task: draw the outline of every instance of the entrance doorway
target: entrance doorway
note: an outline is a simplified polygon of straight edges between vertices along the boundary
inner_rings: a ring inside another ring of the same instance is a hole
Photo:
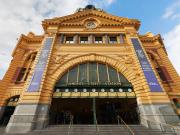
[[[136,99],[134,98],[121,98],[123,99],[115,98],[106,98],[100,99],[102,98],[97,98],[96,101],[96,110],[97,120],[99,124],[121,124],[121,120],[128,124],[139,124],[139,121],[137,108]]]
[[[136,99],[134,98],[121,98],[123,99],[117,98],[66,98],[53,98],[51,107],[50,112],[50,124],[68,124],[71,122],[74,124],[95,124],[96,120],[98,124],[121,124],[121,120],[125,121],[128,124],[139,124],[139,122]]]
[[[92,103],[92,99],[88,98],[84,99],[68,98],[70,99],[64,98],[54,98],[52,102],[51,108],[50,111],[50,124],[69,124],[71,119],[73,119],[73,124],[93,124],[93,116]]]
[[[0,125],[2,126],[6,126],[8,123],[10,119],[12,114],[13,114],[17,104],[20,96],[18,95],[16,96],[14,96],[8,99],[7,104],[4,111],[3,115],[0,121]]]

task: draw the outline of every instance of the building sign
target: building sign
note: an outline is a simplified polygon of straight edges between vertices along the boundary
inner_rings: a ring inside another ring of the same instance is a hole
[[[140,43],[137,38],[131,38],[132,43],[134,47],[136,54],[139,60],[140,64],[145,76],[148,83],[149,87],[151,91],[152,92],[161,92],[163,91],[155,75],[149,62],[147,59],[147,58],[140,44]]]
[[[48,59],[48,58],[50,51],[52,45],[53,39],[52,37],[47,37],[44,43],[44,44],[43,48],[39,57],[39,59],[36,66],[33,74],[32,79],[28,88],[28,91],[31,92],[35,92],[39,90],[41,82],[42,82],[42,79],[44,71],[45,70]]]

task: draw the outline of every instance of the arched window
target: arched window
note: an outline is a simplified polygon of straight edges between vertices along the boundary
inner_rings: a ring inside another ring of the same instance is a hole
[[[159,64],[155,57],[150,53],[148,53],[148,55],[153,65],[156,70],[156,71],[158,74],[160,78],[163,82],[168,82],[172,81],[172,80],[166,68],[166,67],[159,65]]]
[[[25,61],[23,67],[17,67],[16,71],[12,79],[12,81],[18,83],[18,82],[22,82],[26,81],[27,78],[33,65],[34,61],[36,57],[36,53],[37,54],[35,51],[34,53],[30,54]]]
[[[70,69],[62,76],[60,80],[56,83],[55,88],[56,91],[66,91],[64,92],[73,91],[80,91],[84,92],[89,91],[89,92],[94,91],[105,91],[110,92],[123,91],[127,91],[131,92],[132,90],[132,86],[130,82],[120,73],[117,70],[110,66],[109,65],[95,62],[88,62],[90,63],[86,63],[80,64]]]

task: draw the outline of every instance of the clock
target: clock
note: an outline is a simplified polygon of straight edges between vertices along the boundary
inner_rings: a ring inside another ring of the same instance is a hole
[[[93,29],[97,27],[96,23],[92,21],[90,21],[86,23],[86,28],[91,29]]]

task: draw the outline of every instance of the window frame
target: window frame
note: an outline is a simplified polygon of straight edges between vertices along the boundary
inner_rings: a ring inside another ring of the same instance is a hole
[[[89,39],[88,36],[80,36],[79,39],[79,43],[82,44],[88,44],[89,43]],[[87,38],[87,40],[81,40],[81,38]]]
[[[72,36],[66,36],[65,39],[65,44],[74,44],[74,37]],[[67,38],[72,38],[72,40],[67,40]]]
[[[103,44],[103,37],[101,36],[95,36],[94,39],[94,43],[97,44]],[[96,40],[96,38],[101,38],[101,40]]]
[[[117,44],[118,42],[117,36],[115,35],[111,35],[107,38],[109,38],[109,44]],[[115,38],[117,40],[112,41],[111,38]]]

